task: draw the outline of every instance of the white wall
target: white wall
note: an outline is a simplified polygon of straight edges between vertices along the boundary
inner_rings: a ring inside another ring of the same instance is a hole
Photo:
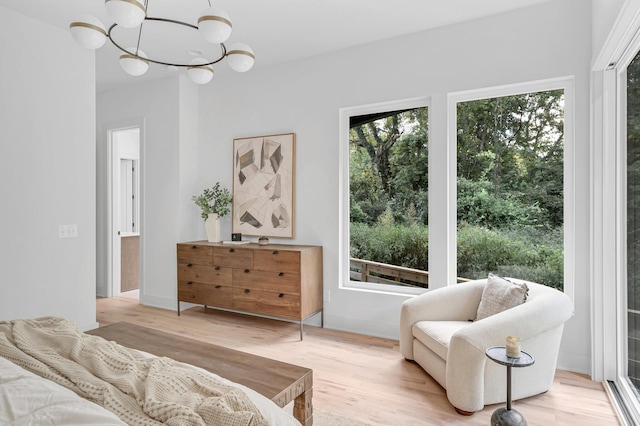
[[[598,57],[608,37],[612,27],[625,3],[629,2],[626,0],[592,0],[592,58],[594,59]]]
[[[200,95],[200,127],[199,170],[203,179],[230,184],[232,170],[231,151],[233,138],[287,132],[297,133],[296,212],[296,244],[321,244],[324,249],[324,287],[331,292],[331,302],[325,302],[325,327],[396,338],[400,304],[406,297],[343,289],[338,272],[339,246],[339,181],[338,110],[344,107],[425,96],[431,96],[432,135],[446,135],[446,95],[451,92],[568,76],[575,76],[576,143],[575,198],[576,221],[575,316],[567,323],[559,364],[563,368],[584,372],[590,372],[590,335],[588,262],[589,226],[589,67],[591,55],[591,5],[581,0],[561,0],[505,14],[367,45],[297,62],[238,75],[228,73],[203,88]],[[438,276],[442,264],[433,264],[429,266]],[[431,137],[431,145],[445,143],[444,139]]]
[[[2,201],[0,215],[3,231],[0,241],[0,267],[2,271],[2,283],[0,287],[0,320],[56,315],[75,321],[83,330],[97,326],[95,315],[96,242],[95,233],[95,79],[94,53],[77,46],[67,32],[4,8],[0,6],[0,40],[4,40],[0,60],[0,140],[3,148],[0,157],[0,193]],[[77,224],[78,238],[58,239],[58,226],[62,224]]]
[[[200,208],[193,203],[191,197],[201,193],[205,187],[212,187],[216,182],[209,182],[202,179],[198,169],[199,158],[198,145],[199,112],[198,107],[198,86],[190,81],[184,74],[180,79],[180,186],[178,234],[181,242],[205,239],[204,222],[200,215]]]
[[[114,90],[99,92],[97,96],[97,153],[98,257],[98,292],[106,292],[107,263],[107,129],[134,124],[143,123],[141,142],[141,242],[141,284],[140,297],[141,303],[175,309],[176,293],[176,253],[175,244],[178,240],[180,179],[179,82],[178,77],[141,84],[133,80],[131,85]]]

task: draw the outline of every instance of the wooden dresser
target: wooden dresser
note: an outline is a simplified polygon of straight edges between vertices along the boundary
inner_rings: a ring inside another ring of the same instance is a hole
[[[202,241],[177,244],[178,308],[178,315],[180,315],[180,301],[201,304],[207,307],[221,308],[297,321],[300,323],[300,339],[303,335],[303,320],[323,310],[323,263],[321,246],[310,246],[275,244],[261,246],[255,243],[237,245]]]

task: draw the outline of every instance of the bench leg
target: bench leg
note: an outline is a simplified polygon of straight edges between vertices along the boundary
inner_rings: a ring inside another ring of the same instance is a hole
[[[310,389],[295,398],[294,402],[293,413],[294,417],[304,426],[312,426],[313,424],[312,394],[312,389]]]

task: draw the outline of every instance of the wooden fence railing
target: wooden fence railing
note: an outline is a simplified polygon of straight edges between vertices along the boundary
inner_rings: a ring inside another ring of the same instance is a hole
[[[350,258],[350,279],[354,281],[367,282],[425,288],[429,288],[429,272],[421,270],[359,259]],[[457,282],[471,281],[469,279],[458,277]]]

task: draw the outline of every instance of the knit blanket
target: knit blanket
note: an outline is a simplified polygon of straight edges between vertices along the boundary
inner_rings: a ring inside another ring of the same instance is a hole
[[[217,425],[226,426],[262,426],[269,425],[254,404],[242,390],[222,383],[215,378],[190,366],[168,358],[149,358],[133,350],[99,337],[81,333],[72,322],[55,316],[29,320],[0,321],[0,355],[23,368],[72,390],[78,395],[108,409],[130,425],[153,425],[164,424],[174,426]]]

